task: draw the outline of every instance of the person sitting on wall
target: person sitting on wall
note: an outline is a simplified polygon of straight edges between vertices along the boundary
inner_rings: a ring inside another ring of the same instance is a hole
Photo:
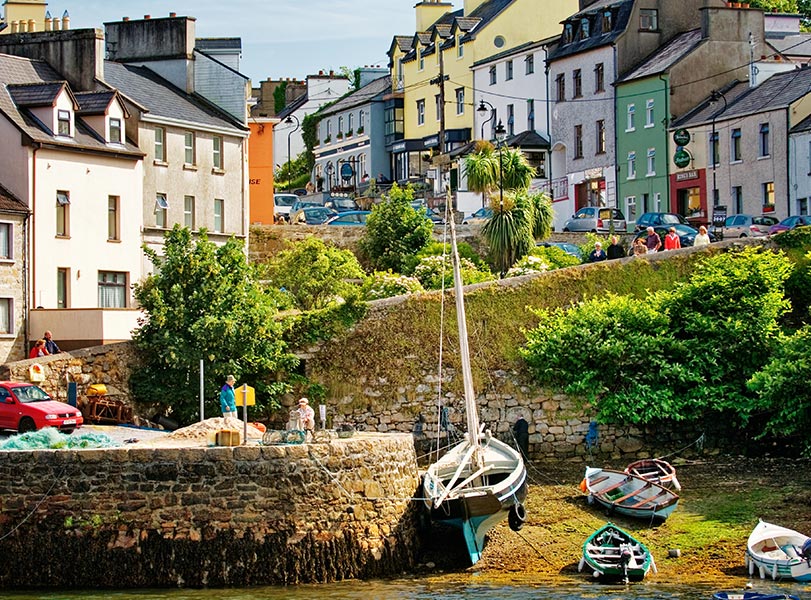
[[[60,353],[61,351],[58,345],[52,339],[52,333],[49,331],[45,331],[43,336],[45,340],[45,347],[49,354],[51,355]]]
[[[39,339],[31,350],[29,354],[29,358],[36,358],[49,355],[49,353],[46,348],[46,343],[45,339]]]

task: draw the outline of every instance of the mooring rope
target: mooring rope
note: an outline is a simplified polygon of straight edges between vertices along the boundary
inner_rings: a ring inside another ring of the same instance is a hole
[[[8,532],[0,537],[0,542],[11,535],[29,519],[49,496],[55,486],[62,478],[66,469],[66,465],[57,476],[56,476],[48,489],[42,497],[35,505],[29,513],[16,525]]]

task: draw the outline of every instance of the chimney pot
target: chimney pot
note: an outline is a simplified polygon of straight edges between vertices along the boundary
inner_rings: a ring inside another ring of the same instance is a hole
[[[146,20],[151,19],[151,15],[147,14],[148,15],[144,15],[144,19]]]
[[[170,12],[169,15],[170,18],[175,18],[177,15],[177,13],[175,12]]]
[[[125,17],[124,16],[122,20],[123,22],[127,22],[131,19],[127,16],[126,16]]]

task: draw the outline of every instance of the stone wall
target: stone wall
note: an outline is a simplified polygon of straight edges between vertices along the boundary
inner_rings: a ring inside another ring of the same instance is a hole
[[[330,581],[345,578],[367,578],[399,574],[413,565],[417,549],[416,524],[419,506],[413,499],[418,486],[418,475],[411,435],[357,436],[324,444],[177,449],[137,448],[105,450],[67,450],[0,453],[0,555],[16,558],[1,562],[0,587],[4,589],[32,587],[91,588],[240,586]]]

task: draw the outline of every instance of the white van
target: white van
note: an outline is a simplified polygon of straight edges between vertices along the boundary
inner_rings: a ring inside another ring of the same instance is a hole
[[[277,217],[281,215],[288,221],[293,204],[300,199],[296,194],[288,193],[283,193],[279,194],[274,194],[274,213]]]

